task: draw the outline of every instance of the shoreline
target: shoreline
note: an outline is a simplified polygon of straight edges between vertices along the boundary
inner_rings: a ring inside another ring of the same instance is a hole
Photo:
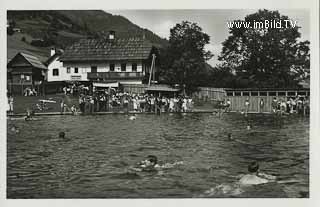
[[[120,114],[147,114],[151,115],[172,114],[184,114],[203,113],[216,113],[219,111],[215,110],[193,110],[195,111],[183,112],[161,112],[161,114],[157,114],[153,112],[139,112],[131,111],[127,112],[123,111],[113,112],[96,112],[85,114],[81,113],[83,112],[79,112],[75,115],[101,115]],[[57,112],[39,112],[41,113],[36,113],[32,116],[48,116],[67,115],[73,115],[72,112],[63,112],[65,113]],[[26,116],[26,113],[17,113],[13,114],[7,114],[7,117],[17,117]],[[266,115],[273,114],[270,112],[248,112],[248,114],[268,114]],[[228,113],[226,114],[230,113],[234,114],[235,113],[241,113],[237,111],[231,111],[229,112],[223,112],[223,114]]]

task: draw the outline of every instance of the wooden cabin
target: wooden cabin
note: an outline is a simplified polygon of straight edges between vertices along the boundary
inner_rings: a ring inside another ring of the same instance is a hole
[[[24,89],[28,87],[30,88],[34,88],[38,93],[41,92],[41,89],[44,84],[44,82],[46,75],[47,67],[35,56],[31,54],[20,52],[15,56],[11,59],[7,65],[7,75],[8,92],[10,93],[23,95]]]
[[[297,96],[304,97],[310,97],[310,89],[306,88],[292,89],[270,89],[266,88],[262,89],[256,89],[248,88],[246,89],[225,89],[226,93],[225,100],[229,99],[231,102],[231,111],[240,111],[245,109],[245,100],[249,100],[250,105],[249,108],[249,112],[259,112],[259,104],[261,99],[265,100],[264,101],[264,112],[271,112],[272,110],[271,104],[274,98],[278,100],[283,100],[287,101],[288,98],[296,98]]]

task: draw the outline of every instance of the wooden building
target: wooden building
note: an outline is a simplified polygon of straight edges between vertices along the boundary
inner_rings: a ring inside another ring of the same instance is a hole
[[[287,101],[288,98],[295,98],[299,96],[302,97],[310,97],[310,89],[306,88],[292,89],[270,89],[266,88],[262,89],[256,89],[248,88],[246,89],[225,89],[226,93],[225,100],[229,99],[231,102],[231,111],[240,111],[245,109],[245,103],[247,99],[250,103],[249,108],[249,112],[259,112],[260,104],[259,104],[262,98],[264,102],[264,107],[263,112],[271,112],[272,110],[271,104],[274,98],[278,100],[282,100]]]
[[[152,61],[152,54],[157,54],[157,49],[146,39],[137,37],[125,38],[117,38],[114,31],[111,31],[108,37],[101,39],[83,39],[67,48],[60,59],[66,69],[78,74],[83,74],[87,80],[95,83],[99,83],[99,86],[109,87],[117,83],[125,85],[133,84],[132,85],[141,84],[148,76]]]
[[[8,92],[10,93],[23,95],[25,88],[35,89],[39,93],[41,93],[44,83],[46,76],[47,67],[35,56],[31,54],[20,52],[15,56],[11,59],[7,65],[7,84]]]

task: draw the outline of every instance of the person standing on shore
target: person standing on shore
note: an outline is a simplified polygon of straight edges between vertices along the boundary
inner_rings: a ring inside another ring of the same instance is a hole
[[[60,112],[62,115],[65,111],[65,105],[64,100],[61,100],[60,107]]]
[[[250,104],[249,99],[246,99],[245,104],[245,114],[247,114],[249,110]]]
[[[259,104],[259,112],[262,113],[264,112],[264,108],[265,102],[264,104],[264,99],[261,98]]]
[[[12,95],[10,95],[8,99],[9,109],[9,114],[13,114],[13,106],[14,100]]]

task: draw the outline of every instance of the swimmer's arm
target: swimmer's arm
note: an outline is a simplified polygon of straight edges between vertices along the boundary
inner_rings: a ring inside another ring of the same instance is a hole
[[[258,176],[269,180],[276,180],[276,176],[270,175],[263,173],[259,173]]]
[[[137,172],[141,172],[143,170],[140,168],[134,167],[130,167],[129,170],[132,170]]]

